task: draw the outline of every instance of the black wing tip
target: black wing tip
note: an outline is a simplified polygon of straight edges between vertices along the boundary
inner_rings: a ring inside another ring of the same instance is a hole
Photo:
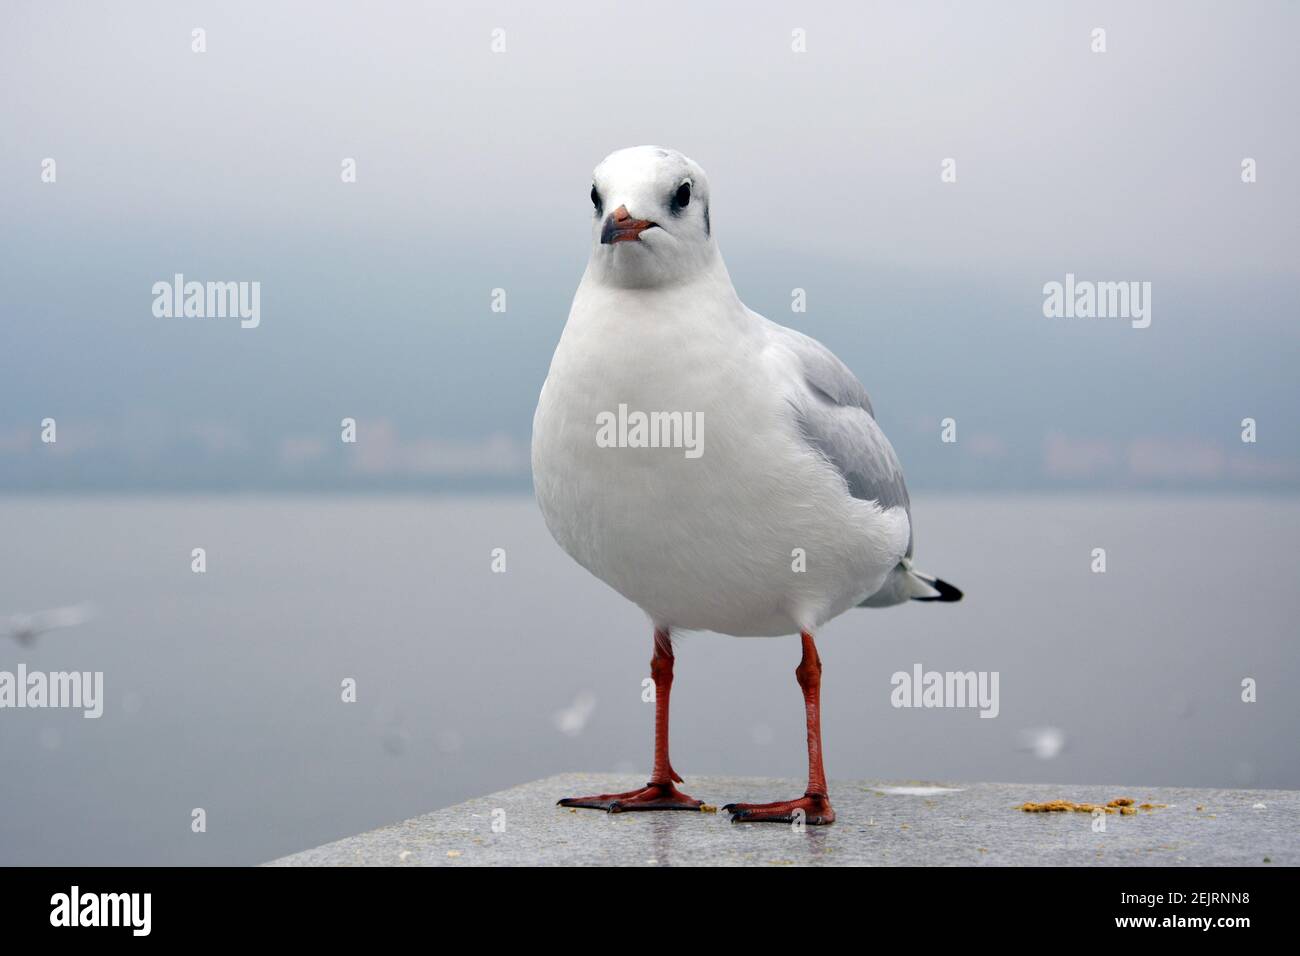
[[[912,598],[912,600],[932,602],[954,603],[960,601],[964,596],[961,590],[941,579],[936,579],[926,582],[940,593],[936,596],[930,597],[925,596]]]

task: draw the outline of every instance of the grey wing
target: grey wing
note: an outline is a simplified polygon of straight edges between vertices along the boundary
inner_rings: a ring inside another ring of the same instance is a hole
[[[797,358],[808,391],[792,400],[801,434],[804,440],[839,471],[852,498],[875,501],[882,509],[903,506],[909,518],[909,536],[906,557],[911,558],[913,550],[909,497],[900,463],[893,448],[875,420],[868,393],[851,371],[827,348],[812,338],[773,323],[780,331],[783,342]]]

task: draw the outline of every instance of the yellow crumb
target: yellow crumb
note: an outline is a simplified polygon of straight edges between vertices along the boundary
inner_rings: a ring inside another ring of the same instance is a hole
[[[1111,799],[1107,804],[1078,803],[1061,799],[1043,802],[1027,802],[1016,808],[1026,812],[1048,813],[1062,812],[1093,813],[1100,810],[1107,814],[1136,815],[1137,809],[1148,810],[1165,807],[1165,804],[1144,803],[1134,807],[1135,799],[1126,797]]]
[[[1076,803],[1064,800],[1055,800],[1041,803],[1027,802],[1021,805],[1018,809],[1027,812],[1074,812],[1091,813],[1095,810],[1102,810],[1109,814],[1113,814],[1115,809],[1087,803]]]

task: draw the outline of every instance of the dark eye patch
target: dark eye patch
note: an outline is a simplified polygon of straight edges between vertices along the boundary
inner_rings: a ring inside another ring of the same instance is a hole
[[[599,193],[595,185],[593,183],[590,194],[590,197],[595,209],[595,214],[600,215],[603,210],[603,204]]]
[[[676,191],[673,200],[673,204],[675,209],[685,208],[689,203],[691,198],[691,187],[689,182],[681,184]]]

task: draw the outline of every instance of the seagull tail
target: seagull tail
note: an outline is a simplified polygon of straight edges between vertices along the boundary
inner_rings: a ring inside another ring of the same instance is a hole
[[[858,607],[886,607],[904,603],[910,600],[946,602],[957,602],[963,597],[962,591],[947,582],[914,568],[909,558],[904,558],[893,570],[878,591],[860,603]]]
[[[919,601],[932,601],[949,603],[960,601],[964,593],[958,588],[943,580],[912,568],[909,571],[909,599]]]

